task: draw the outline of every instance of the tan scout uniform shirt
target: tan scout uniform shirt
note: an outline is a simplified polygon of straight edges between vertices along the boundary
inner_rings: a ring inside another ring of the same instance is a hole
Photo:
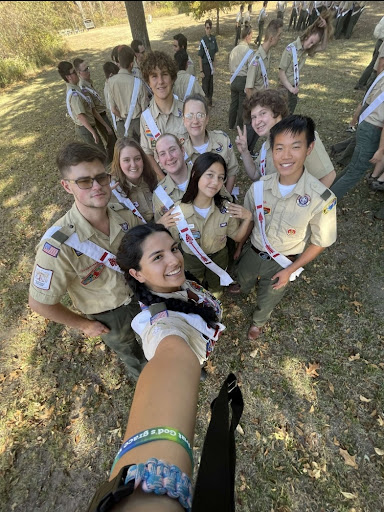
[[[235,235],[239,227],[239,220],[232,217],[223,208],[223,213],[213,204],[205,219],[194,209],[193,204],[178,203],[195,239],[204,252],[208,255],[215,254],[226,246],[227,236],[231,238]],[[177,228],[171,228],[171,233],[175,240],[179,240],[179,233]],[[183,241],[181,243],[183,251],[189,254],[194,254]]]
[[[152,98],[149,107],[152,116],[159,130],[160,134],[166,133],[170,133],[178,137],[181,143],[183,144],[188,134],[184,125],[182,116],[183,108],[183,102],[179,100],[174,99],[172,109],[169,114],[165,114],[160,111],[155,101],[155,98]],[[155,152],[156,140],[154,136],[146,124],[143,115],[140,118],[140,144],[146,154],[154,156]]]
[[[321,247],[327,247],[333,244],[336,239],[336,197],[321,183],[305,170],[295,187],[290,193],[283,197],[281,196],[278,185],[280,176],[276,174],[262,178],[264,185],[264,192],[263,196],[266,234],[272,248],[284,255],[295,255],[300,254],[304,251],[307,241]],[[245,197],[243,206],[253,213],[255,223],[251,235],[251,242],[257,249],[264,251],[255,209],[254,190],[252,184]]]
[[[236,176],[239,171],[239,165],[231,142],[227,134],[219,130],[215,130],[211,131],[207,131],[206,134],[208,137],[208,146],[206,152],[213,152],[221,155],[227,164],[227,177]],[[188,134],[184,144],[184,149],[190,160],[194,163],[197,158],[200,154],[193,146]]]
[[[185,96],[188,86],[191,75],[188,71],[180,70],[177,74],[177,78],[174,84],[173,90],[174,94],[178,95],[179,100],[184,101]],[[205,97],[205,94],[196,77],[189,95],[195,94],[199,94]]]
[[[152,197],[153,195],[149,188],[147,183],[142,178],[137,185],[136,185],[126,180],[130,188],[129,194],[128,196],[139,212],[147,222],[151,221],[153,218],[153,206]],[[118,203],[118,200],[112,192],[111,203]],[[126,195],[121,191],[120,187],[118,187],[118,191],[124,196]]]
[[[250,49],[250,48],[247,42],[242,39],[239,44],[233,48],[230,54],[229,59],[229,68],[231,75],[235,72],[237,68],[246,54]],[[242,77],[247,76],[247,73],[250,61],[252,60],[254,53],[251,53],[247,60],[240,70],[237,76]]]
[[[106,112],[106,106],[103,102],[102,98],[101,97],[94,87],[91,81],[87,81],[83,79],[80,79],[78,84],[85,94],[90,95],[94,104],[97,113],[101,114]]]
[[[31,296],[37,301],[44,304],[53,305],[60,303],[67,290],[74,304],[83,314],[95,314],[113,309],[130,302],[132,293],[125,282],[124,275],[109,268],[87,256],[76,251],[64,243],[60,244],[55,238],[48,238],[39,242],[37,249],[37,253],[29,291]],[[110,222],[110,233],[109,237],[94,228],[80,213],[74,204],[69,212],[56,222],[55,226],[65,226],[64,230],[65,234],[69,235],[76,231],[81,243],[88,240],[116,255],[120,244],[125,232],[130,228],[143,223],[136,216],[122,206],[117,204],[109,206],[108,211]]]
[[[159,183],[158,185],[161,185],[174,203],[181,200],[185,192],[186,191],[181,190],[173,180],[171,175],[167,174]],[[157,222],[161,216],[162,216],[166,213],[167,209],[163,204],[158,198],[154,192],[153,197],[153,205],[155,222]],[[188,183],[190,178],[192,166],[187,164],[188,170]]]
[[[376,72],[377,70],[380,58],[384,58],[384,42],[380,45],[378,56],[375,62],[373,70],[374,69]]]
[[[327,152],[317,132],[314,133],[316,138],[313,150],[305,160],[304,165],[309,174],[310,174],[319,180],[321,179],[334,170],[334,166],[331,161]],[[267,139],[266,144],[267,153],[266,154],[266,166],[265,164],[266,175],[272,174],[277,172],[273,160],[273,153],[271,148],[269,139]],[[257,170],[260,170],[260,154],[254,163]]]
[[[190,57],[188,53],[188,59],[187,70],[186,70],[188,74],[193,75],[195,76],[195,72],[194,63],[192,59]]]
[[[383,128],[384,124],[384,102],[383,102],[375,108],[365,119],[365,121],[373,125],[378,127]],[[369,106],[376,98],[378,96],[384,91],[384,78],[380,79],[372,90],[366,101]]]
[[[279,69],[282,69],[285,73],[290,84],[294,87],[294,77],[293,60],[292,53],[286,49],[284,49],[279,66]],[[307,58],[307,52],[303,48],[300,38],[299,36],[293,43],[297,50],[297,56],[299,71],[301,70]]]
[[[79,126],[83,126],[79,120],[77,116],[80,114],[85,114],[86,118],[90,125],[94,127],[96,123],[92,110],[93,104],[92,98],[89,94],[85,96],[90,97],[90,105],[78,92],[84,95],[79,86],[77,85],[67,83],[67,91],[72,90],[73,92],[70,97],[69,100],[70,107],[72,111],[74,123]]]
[[[262,90],[265,88],[261,68],[259,61],[257,57],[260,57],[263,61],[264,65],[266,69],[267,75],[269,74],[270,62],[270,58],[271,52],[266,53],[261,44],[258,49],[254,54],[254,57],[256,57],[248,68],[247,77],[245,88],[257,90]]]
[[[118,73],[109,78],[108,82],[109,94],[109,98],[111,106],[116,106],[120,113],[122,118],[126,119],[129,109],[134,87],[134,77],[127,69],[120,69]],[[133,114],[132,119],[136,119],[139,118],[142,112],[146,107],[146,97],[143,83],[141,82],[139,90],[138,97]]]

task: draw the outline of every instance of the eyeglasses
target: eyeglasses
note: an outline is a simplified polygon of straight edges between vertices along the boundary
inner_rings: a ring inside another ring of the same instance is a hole
[[[78,71],[82,72],[88,72],[90,70],[90,66],[88,66],[84,69]]]
[[[104,174],[99,175],[94,178],[88,177],[75,180],[70,179],[66,179],[64,180],[70,183],[74,183],[81,189],[91,189],[93,186],[95,180],[99,185],[104,186],[110,184],[111,180],[111,174],[106,173],[102,173]]]
[[[194,118],[199,119],[203,119],[205,118],[207,114],[202,112],[197,112],[196,114],[192,113],[188,113],[184,115],[184,118],[188,120],[192,120]]]

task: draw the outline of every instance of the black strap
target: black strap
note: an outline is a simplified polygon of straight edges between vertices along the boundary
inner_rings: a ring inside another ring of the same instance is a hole
[[[195,489],[192,507],[192,512],[211,512],[216,509],[222,512],[235,512],[234,487],[234,480],[236,460],[236,456],[234,432],[240,420],[243,410],[243,398],[235,376],[231,372],[224,383],[217,398],[211,404],[212,415],[205,439]],[[229,403],[232,409],[232,419],[229,418]]]

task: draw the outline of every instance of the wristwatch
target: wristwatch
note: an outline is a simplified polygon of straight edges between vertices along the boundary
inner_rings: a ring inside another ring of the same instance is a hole
[[[125,485],[125,481],[128,471],[131,466],[135,466],[135,464],[131,464],[123,467],[119,472],[117,476],[110,481],[104,482],[96,492],[86,512],[106,512],[112,509],[112,507],[126,497],[132,494],[134,490],[135,480],[131,480]]]

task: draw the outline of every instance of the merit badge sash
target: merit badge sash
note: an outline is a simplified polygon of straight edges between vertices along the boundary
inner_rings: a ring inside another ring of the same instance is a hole
[[[384,101],[384,92],[380,93],[375,99],[364,111],[360,116],[359,119],[359,124],[373,111]],[[377,83],[379,81],[384,77],[384,70],[375,80],[365,95],[362,104],[364,105],[370,93],[374,87]]]
[[[261,176],[265,176],[266,174],[266,154],[267,156],[266,142],[264,142],[261,148],[260,153],[260,174]]]
[[[135,106],[137,102],[140,87],[141,81],[140,79],[135,77],[134,80],[134,86],[131,98],[129,109],[125,123],[124,122],[125,134],[123,135],[127,136],[128,130],[132,119]]]
[[[210,66],[211,72],[211,74],[214,74],[214,72],[212,60],[205,42],[202,38],[201,43],[203,47],[208,61]]]
[[[229,274],[210,259],[196,242],[185,218],[179,206],[177,206],[172,213],[177,213],[181,219],[177,222],[176,226],[184,242],[196,257],[208,268],[213,272],[220,277],[220,284],[223,286],[227,286],[233,282],[233,281]],[[168,209],[172,208],[174,204],[161,185],[158,185],[154,192],[159,199]]]
[[[263,244],[265,250],[281,267],[286,268],[293,263],[285,256],[275,251],[269,242],[266,235],[265,228],[265,221],[263,205],[263,181],[259,181],[254,183],[254,197],[256,209],[257,218],[260,232]],[[301,267],[291,274],[289,280],[294,281],[301,273],[305,269]]]
[[[185,93],[183,101],[185,102],[185,100],[191,93],[194,83],[196,79],[196,77],[192,75],[191,75],[189,79],[188,85]]]
[[[230,79],[230,84],[232,84],[232,83],[239,73],[243,66],[246,62],[247,60],[253,52],[252,48],[251,50],[250,48],[246,53],[238,66],[233,74]]]
[[[94,260],[117,272],[123,273],[116,261],[116,256],[92,242],[88,240],[81,242],[80,241],[77,234],[73,232],[64,242],[65,244],[74,249],[84,254]],[[52,237],[54,238],[54,234],[62,228],[62,226],[53,226],[46,231],[47,232],[43,235],[42,240]]]
[[[82,90],[86,90],[87,91],[92,95],[98,99],[100,103],[103,103],[101,98],[97,91],[91,88],[85,86],[81,86]]]
[[[299,69],[297,55],[297,50],[293,43],[292,43],[288,45],[286,49],[292,53],[293,64],[294,78],[294,86],[298,88],[299,82]]]
[[[75,92],[85,100],[91,108],[91,103],[92,103],[91,99],[78,90],[69,89],[67,92],[66,101],[67,109],[70,116],[73,120],[75,120],[70,106],[70,98],[72,95]]]
[[[264,87],[266,90],[269,86],[269,82],[265,65],[263,59],[260,57],[262,56],[255,56],[250,63],[250,65],[255,61],[253,60],[257,59],[259,63],[263,80],[264,86]]]
[[[152,134],[155,140],[156,140],[160,137],[161,133],[151,113],[149,108],[147,108],[142,114],[146,123]]]
[[[117,189],[113,189],[112,192],[118,200],[121,203],[131,210],[132,213],[136,216],[144,223],[146,223],[145,219],[142,216],[138,210],[134,205],[131,200],[127,197],[124,197]]]

